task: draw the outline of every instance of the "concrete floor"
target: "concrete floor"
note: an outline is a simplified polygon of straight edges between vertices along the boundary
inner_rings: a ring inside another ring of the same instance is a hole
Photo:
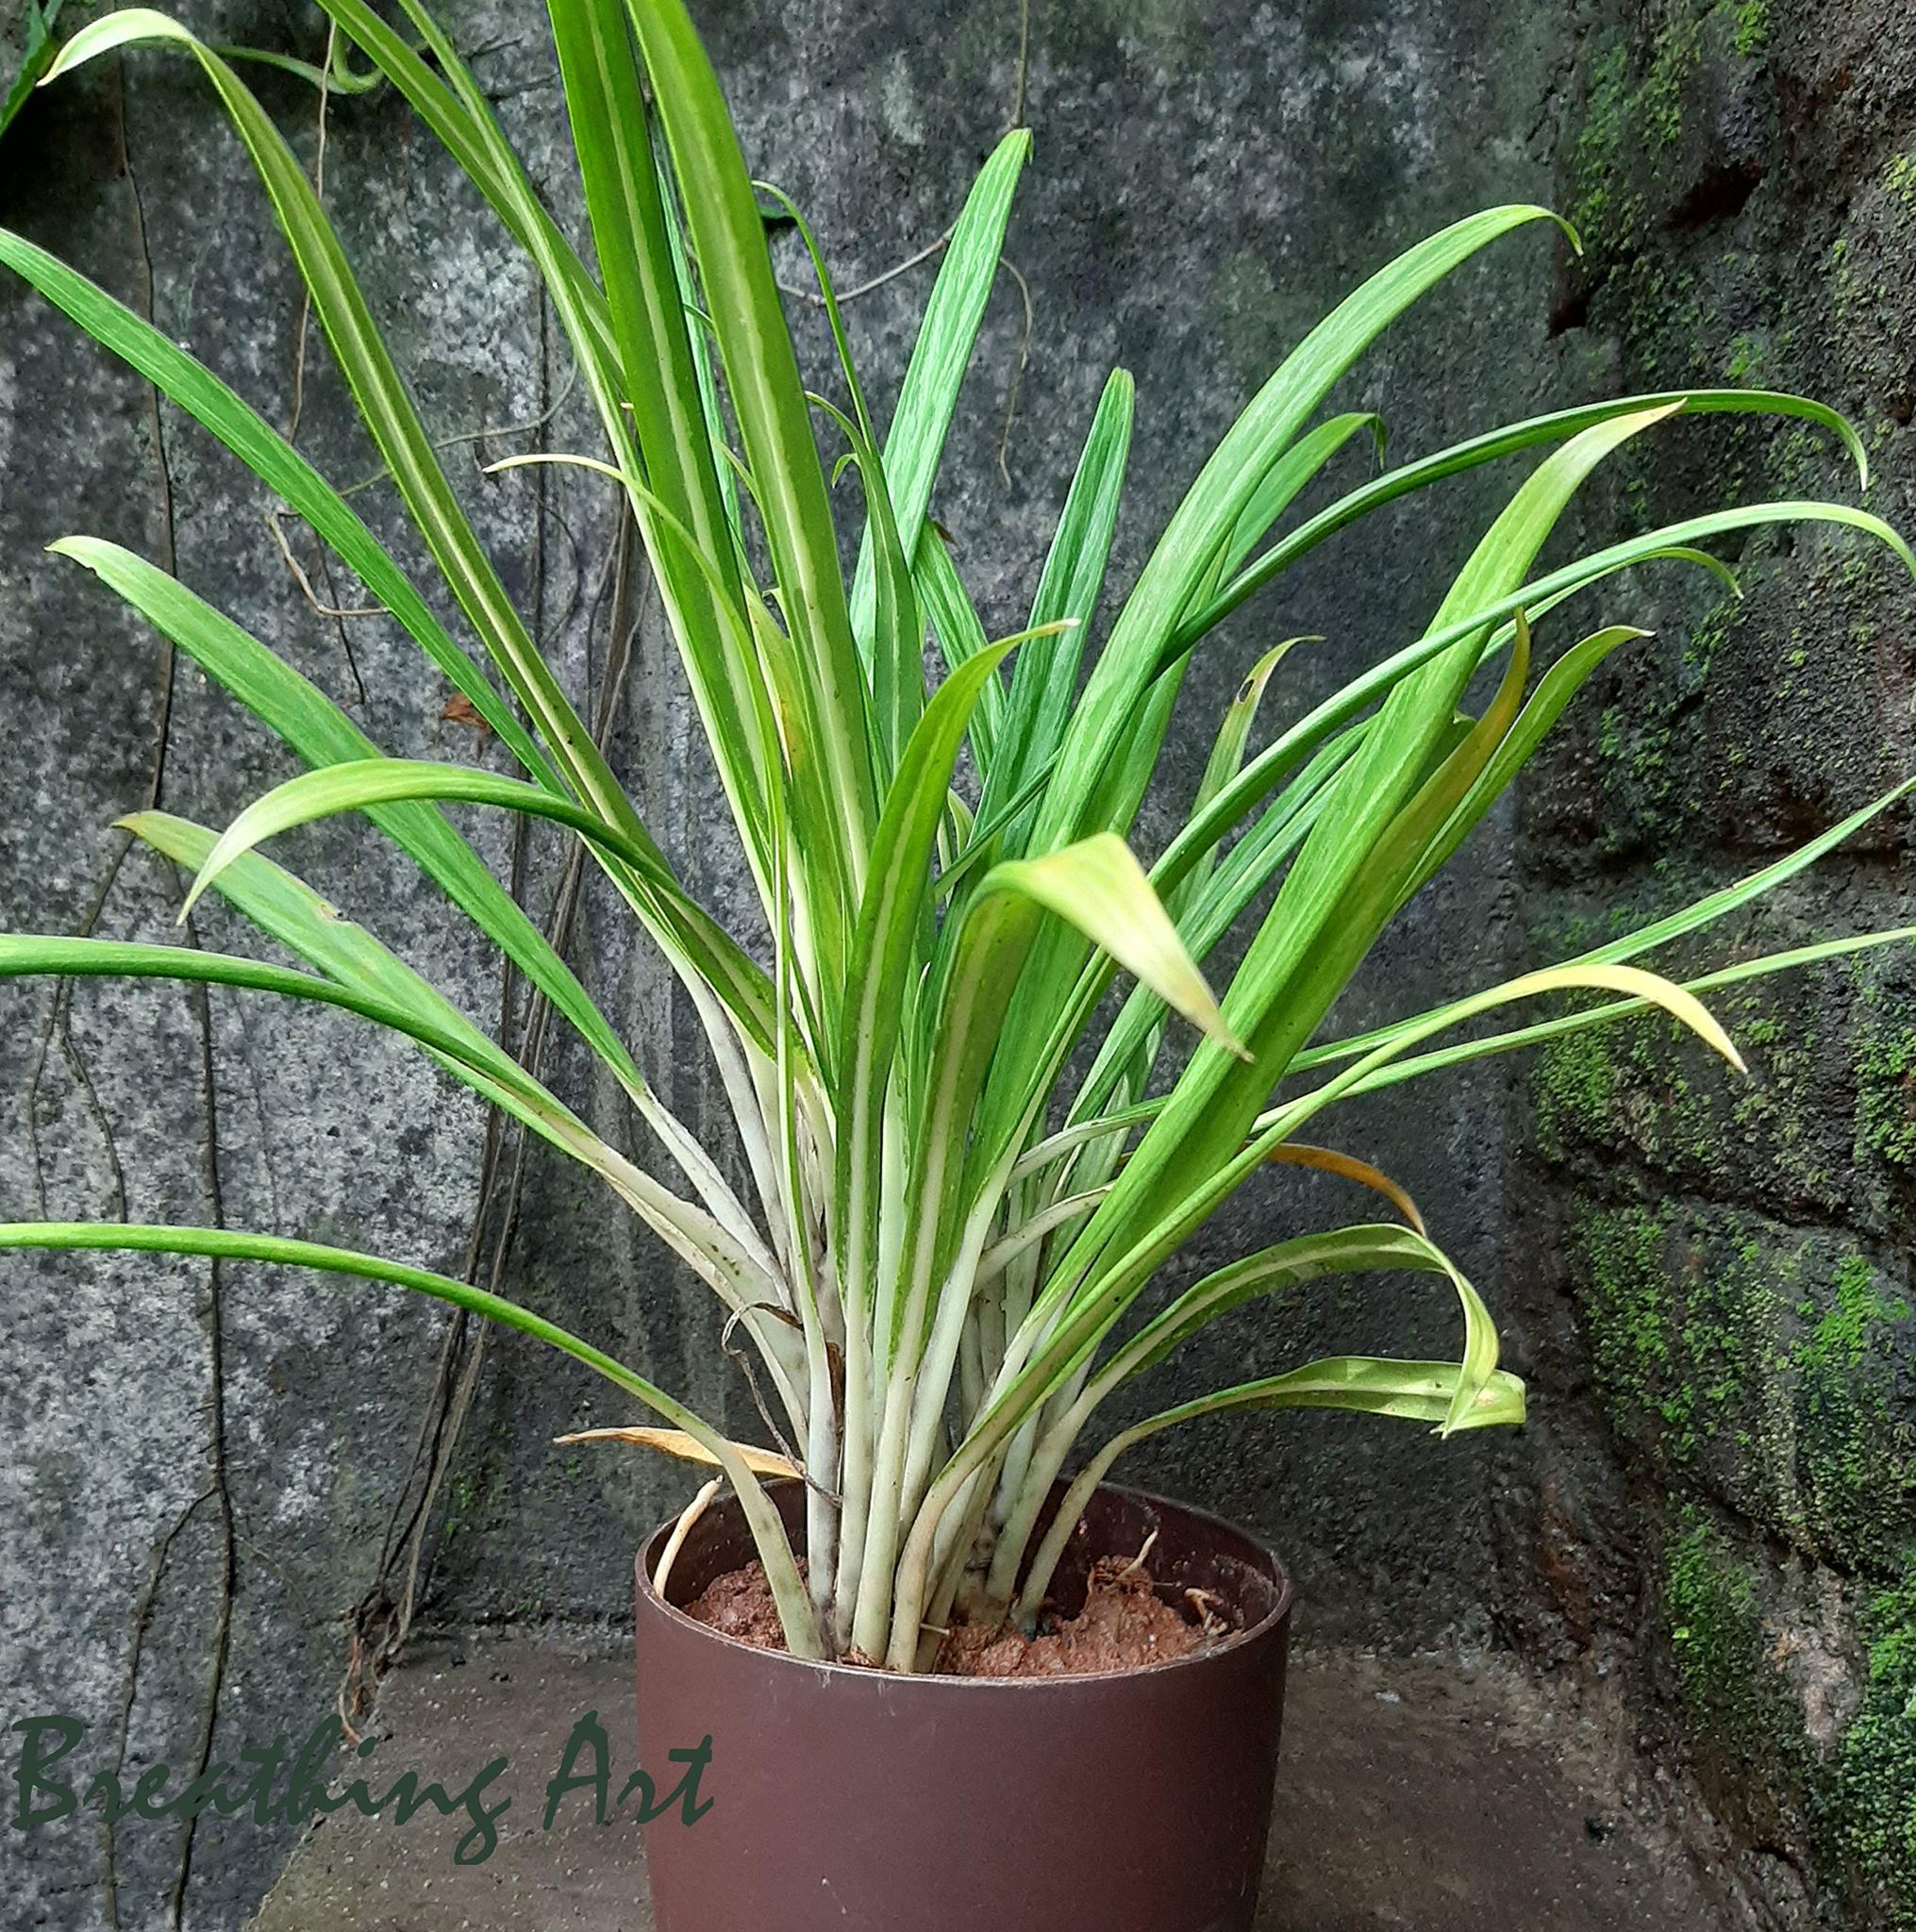
[[[1488,1923],[1532,1932],[1727,1932],[1730,1922],[1676,1840],[1619,1796],[1583,1726],[1542,1705],[1518,1677],[1502,1671],[1325,1656],[1293,1659],[1285,1744],[1258,1932],[1477,1932]],[[596,1710],[610,1740],[613,1796],[628,1772],[630,1681],[626,1661],[490,1636],[464,1644],[422,1646],[384,1688],[379,1714],[382,1739],[368,1765],[375,1792],[407,1769],[458,1796],[486,1763],[504,1754],[509,1766],[481,1802],[511,1794],[495,1850],[484,1862],[460,1868],[451,1855],[472,1820],[425,1809],[402,1827],[342,1811],[314,1828],[256,1921],[257,1932],[650,1932],[639,1834],[629,1824],[595,1824],[591,1791],[572,1793],[549,1831],[542,1829],[543,1790],[582,1714]]]

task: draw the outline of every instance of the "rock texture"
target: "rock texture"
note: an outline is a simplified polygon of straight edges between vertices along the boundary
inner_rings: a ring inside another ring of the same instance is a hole
[[[1916,982],[1900,949],[1735,991],[1721,1008],[1751,1053],[1751,1080],[1722,1078],[1657,1025],[1565,1041],[1528,1068],[1510,1187],[1538,1420],[1500,1487],[1509,1625],[1526,1648],[1624,1679],[1644,1746],[1669,1766],[1688,1765],[1727,1828],[1735,1867],[1770,1924],[1916,1925],[1916,1417],[1908,1255],[1916,1199]],[[1869,448],[1872,508],[1908,530],[1916,498],[1911,417],[1916,340],[1906,287],[1916,254],[1916,16],[1898,5],[1691,4],[1583,8],[1561,107],[1557,191],[1589,244],[1557,291],[1558,346],[1600,380],[1656,389],[1725,380],[1817,393],[1848,412]],[[1700,578],[1646,581],[1624,595],[1658,638],[1608,666],[1524,794],[1518,847],[1524,923],[1535,949],[1550,954],[1752,870],[1910,774],[1916,605],[1893,562],[1802,531],[1744,549],[1741,604]],[[1732,934],[1738,955],[1911,919],[1909,818],[1898,808]],[[1659,516],[1729,485],[1763,497],[1855,489],[1827,446],[1733,430],[1678,437],[1626,473],[1624,508]]]
[[[1730,379],[1809,388],[1852,409],[1871,444],[1876,509],[1909,524],[1916,43],[1898,0],[1552,7],[1485,0],[716,1],[701,8],[757,165],[807,207],[845,287],[881,275],[939,236],[996,135],[1021,114],[1039,137],[986,329],[936,507],[992,627],[1015,628],[1100,385],[1114,361],[1138,375],[1141,422],[1117,561],[1127,578],[1203,457],[1262,376],[1339,291],[1423,232],[1491,200],[1555,197],[1587,231],[1581,265],[1539,229],[1475,263],[1379,346],[1341,401],[1383,411],[1401,455],[1597,390]],[[1540,1420],[1506,1444],[1325,1420],[1250,1421],[1162,1439],[1129,1473],[1259,1523],[1294,1557],[1315,1633],[1409,1646],[1504,1633],[1541,1660],[1599,1684],[1720,1810],[1753,1911],[1916,1924],[1908,1353],[1916,989],[1889,955],[1735,1005],[1760,1077],[1735,1090],[1651,1030],[1354,1110],[1341,1138],[1403,1178],[1512,1326]],[[406,1591],[423,1445],[454,1445],[424,1512],[428,1621],[617,1621],[638,1537],[686,1491],[670,1469],[551,1448],[560,1429],[619,1418],[579,1374],[515,1341],[476,1341],[400,1297],[249,1270],[9,1257],[0,1269],[9,1360],[0,1383],[0,1674],[9,1716],[68,1709],[91,1726],[75,1762],[200,1764],[321,1716],[348,1661],[347,1616],[375,1643]],[[149,799],[214,824],[291,767],[283,752],[44,542],[84,529],[154,556],[284,651],[393,753],[491,759],[394,626],[362,616],[295,525],[290,571],[252,479],[35,298],[0,285],[1,912],[8,928],[173,938],[178,881],[107,828]],[[491,1144],[476,1108],[353,1025],[235,996],[25,983],[4,989],[0,1212],[229,1220],[482,1271],[744,1430],[754,1422],[704,1298],[573,1169]],[[1403,921],[1342,1015],[1355,1026],[1479,983],[1793,841],[1909,768],[1910,592],[1857,545],[1802,536],[1751,546],[1735,610],[1674,573],[1620,589],[1608,613],[1656,624],[1658,640],[1608,670],[1520,802]],[[618,765],[709,904],[744,916],[675,668],[590,478],[477,475],[478,460],[588,435],[530,275],[391,93],[318,101],[295,80],[254,72],[326,199],[508,581],[575,691],[600,693]],[[37,100],[0,146],[0,218],[85,268],[221,370],[341,482],[374,473],[252,177],[195,74],[176,58],[134,52]],[[1154,845],[1193,785],[1213,718],[1265,643],[1298,630],[1330,641],[1287,662],[1272,708],[1296,708],[1421,623],[1512,481],[1500,470],[1457,483],[1316,559],[1206,647],[1141,841]],[[285,1843],[248,1825],[105,1831],[92,1815],[0,1842],[26,1924],[231,1926],[266,1888]],[[287,841],[285,857],[518,1044],[525,1002],[457,917],[365,828],[339,824]],[[1854,491],[1823,441],[1748,428],[1679,430],[1588,504],[1587,536],[1747,489]],[[1189,1387],[1335,1347],[1440,1353],[1452,1339],[1441,1299],[1378,1284],[1209,1339],[1176,1372]],[[590,885],[570,918],[568,954],[682,1117],[717,1114],[685,1012]],[[445,14],[556,208],[576,212],[537,0],[461,0]],[[1895,814],[1766,918],[1785,939],[1904,917],[1907,819]],[[894,393],[931,269],[888,279],[848,310],[875,400]],[[1182,1264],[1190,1270],[1348,1205],[1325,1187],[1273,1184],[1239,1207]],[[325,30],[293,0],[181,0],[204,33],[319,58]],[[541,920],[561,912],[564,848],[473,819],[473,835]],[[556,1032],[546,1075],[611,1132],[618,1112]],[[194,941],[250,949],[213,906]],[[397,522],[376,484],[359,499],[383,532]],[[818,316],[793,304],[822,370]]]

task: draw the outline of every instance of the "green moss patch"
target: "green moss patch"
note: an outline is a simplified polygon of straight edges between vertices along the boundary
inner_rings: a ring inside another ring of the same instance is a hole
[[[1874,1918],[1891,1932],[1916,1932],[1916,1566],[1899,1583],[1870,1599],[1863,1617],[1864,1677],[1861,1704],[1844,1734],[1841,1750],[1823,1790],[1818,1818],[1822,1862],[1841,1874],[1851,1894],[1867,1901]]]
[[[1725,1505],[1811,1559],[1868,1576],[1916,1541],[1916,1422],[1899,1380],[1916,1337],[1909,1301],[1868,1258],[1829,1236],[1804,1236],[1747,1215],[1667,1202],[1653,1207],[1587,1208],[1570,1221],[1573,1272],[1591,1348],[1594,1385],[1613,1427],[1644,1457],[1661,1486]]]

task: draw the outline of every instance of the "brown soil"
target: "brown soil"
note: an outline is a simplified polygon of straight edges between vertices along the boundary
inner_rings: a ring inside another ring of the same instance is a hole
[[[1046,1615],[1036,1637],[956,1624],[941,1645],[934,1670],[937,1674],[988,1678],[1054,1677],[1130,1670],[1178,1659],[1202,1649],[1228,1630],[1208,1601],[1169,1602],[1134,1559],[1108,1557],[1094,1565],[1083,1608],[1070,1619]],[[761,1566],[757,1561],[715,1578],[685,1610],[691,1618],[754,1646],[775,1651],[784,1647],[776,1610]]]
[[[685,1610],[693,1620],[755,1647],[775,1650],[784,1648],[781,1626],[774,1598],[761,1564],[755,1560],[747,1566],[717,1576]]]

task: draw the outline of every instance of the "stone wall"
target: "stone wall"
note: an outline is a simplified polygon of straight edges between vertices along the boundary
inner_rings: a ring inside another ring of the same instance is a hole
[[[1656,1024],[1565,1040],[1527,1068],[1509,1185],[1538,1416],[1500,1488],[1510,1627],[1537,1654],[1624,1678],[1641,1744],[1669,1769],[1690,1769],[1731,1836],[1739,1875],[1776,1923],[1916,1926],[1916,1322],[1908,1296],[1916,1199],[1916,969],[1899,949],[1729,991],[1718,1007],[1748,1051],[1753,1077],[1739,1081]],[[1651,390],[1725,381],[1810,391],[1851,415],[1870,453],[1869,507],[1907,531],[1916,509],[1916,336],[1908,288],[1916,252],[1916,14],[1903,5],[1671,4],[1581,8],[1560,112],[1557,195],[1584,229],[1587,254],[1559,279],[1555,317],[1561,352],[1598,381]],[[1524,923],[1535,953],[1554,957],[1753,870],[1911,774],[1916,605],[1899,567],[1846,540],[1802,532],[1750,541],[1738,560],[1745,596],[1677,573],[1616,593],[1617,613],[1656,625],[1655,641],[1611,660],[1524,792],[1519,848]],[[1897,808],[1695,960],[1720,959],[1912,919],[1909,815]],[[1819,438],[1688,431],[1625,468],[1623,510],[1663,518],[1708,495],[1855,494],[1842,459]]]
[[[1034,8],[1022,65],[1017,6],[765,5],[705,9],[758,166],[799,195],[850,287],[919,252],[953,217],[978,162],[1022,104],[1040,139],[1009,247],[1031,301],[1008,275],[993,303],[938,506],[991,624],[1015,628],[1100,385],[1115,361],[1139,376],[1140,424],[1117,570],[1126,579],[1211,443],[1307,323],[1354,279],[1429,228],[1485,202],[1544,192],[1544,36],[1511,38],[1496,6]],[[688,1492],[683,1473],[620,1455],[556,1452],[554,1433],[620,1415],[565,1364],[506,1340],[483,1348],[404,1298],[242,1269],[16,1257],[8,1261],[7,1517],[0,1657],[9,1715],[63,1708],[88,1720],[88,1767],[214,1761],[324,1716],[348,1660],[347,1616],[376,1641],[403,1588],[420,1447],[472,1395],[429,1512],[426,1616],[439,1623],[620,1622],[637,1538]],[[178,881],[107,828],[148,799],[215,824],[290,768],[283,752],[44,543],[73,529],[113,537],[169,565],[284,652],[394,753],[497,759],[443,712],[445,692],[388,625],[362,618],[296,528],[285,532],[314,594],[292,580],[254,483],[71,327],[12,284],[0,290],[0,630],[8,798],[0,895],[8,927],[169,938]],[[359,1029],[252,999],[94,986],[7,990],[5,1211],[260,1224],[491,1274],[510,1292],[618,1349],[741,1432],[757,1426],[703,1298],[570,1168],[490,1155],[477,1109]],[[742,911],[668,647],[616,558],[603,488],[573,475],[482,481],[478,459],[589,436],[531,280],[398,100],[383,92],[332,102],[325,150],[326,195],[427,413],[523,603],[575,689],[597,691],[628,639],[633,660],[605,715],[642,811],[716,908]],[[141,51],[40,99],[7,135],[0,217],[78,263],[230,377],[342,482],[375,468],[313,337],[254,180],[190,67]],[[1312,1634],[1406,1642],[1488,1629],[1491,1449],[1323,1420],[1247,1423],[1169,1440],[1137,1474],[1256,1520],[1284,1541],[1308,1587]],[[1379,608],[1414,626],[1497,502],[1487,477],[1326,558],[1207,652],[1144,839],[1159,841],[1243,667],[1277,634],[1322,629],[1333,641],[1273,693],[1289,710],[1375,653]],[[1355,393],[1388,413],[1399,448],[1428,447],[1533,403],[1541,381],[1551,247],[1541,233],[1508,244],[1432,302],[1423,336],[1387,344]],[[61,1826],[4,1843],[8,1890],[52,1925],[162,1924],[182,1890],[195,1924],[231,1924],[268,1880],[283,1841],[206,1820],[191,1843],[171,1826]],[[1498,1277],[1500,1074],[1352,1124],[1353,1137],[1438,1209],[1444,1237],[1487,1284]],[[364,828],[340,824],[286,841],[285,858],[517,1040],[523,1004],[455,918]],[[1352,1005],[1356,1024],[1482,977],[1513,936],[1503,848],[1489,841],[1408,924]],[[568,951],[681,1116],[715,1117],[689,1020],[601,895],[586,890]],[[1185,1387],[1340,1345],[1433,1353],[1449,1343],[1439,1299],[1346,1296],[1218,1340],[1180,1371]],[[446,16],[561,211],[575,211],[540,8],[491,0]],[[880,405],[895,391],[930,271],[921,267],[852,306],[853,330]],[[1189,1268],[1353,1205],[1326,1189],[1268,1188],[1216,1231]],[[208,36],[319,55],[325,40],[304,7],[208,3],[185,13]],[[489,825],[481,847],[544,920],[559,895],[562,847]],[[312,92],[253,70],[308,164],[321,160]],[[615,1104],[556,1035],[547,1076],[619,1134]],[[212,905],[195,918],[200,944],[252,949]],[[357,499],[408,554],[386,491]],[[816,314],[796,307],[817,368],[826,367]]]
[[[443,1324],[427,1305],[269,1271],[150,1259],[8,1256],[0,1273],[7,1364],[1,1378],[0,1678],[8,1720],[65,1711],[89,1726],[66,1766],[93,1773],[171,1762],[176,1778],[284,1733],[294,1745],[329,1711],[348,1657],[342,1616],[367,1589],[407,1469]],[[108,536],[170,567],[278,648],[393,752],[469,758],[473,734],[443,719],[440,682],[388,625],[317,617],[288,573],[252,477],[9,276],[0,293],[0,724],[7,780],[0,895],[6,927],[174,941],[181,882],[111,824],[148,802],[213,824],[292,770],[284,751],[85,575],[42,551],[66,531]],[[165,1219],[273,1228],[459,1268],[477,1195],[484,1122],[430,1067],[349,1023],[246,997],[96,982],[6,988],[0,1193],[7,1217]],[[297,404],[297,287],[259,192],[193,74],[181,61],[131,55],[34,104],[0,145],[0,219],[57,250],[224,372],[342,483],[374,469],[313,340]],[[482,251],[446,173],[382,110],[387,163],[351,195],[345,227],[384,297],[412,277],[418,233],[447,237],[433,258],[434,303],[409,306],[401,346],[447,431],[541,411],[537,326],[523,277],[499,250]],[[284,1858],[289,1834],[208,1817],[194,1830],[129,1819],[109,1832],[92,1812],[0,1845],[0,1881],[12,1923],[93,1928],[239,1924]],[[501,1003],[498,971],[459,921],[379,839],[335,825],[286,854],[490,1024]],[[294,8],[198,16],[216,35],[316,51],[309,18]],[[538,593],[530,524],[501,499],[490,530],[532,608],[558,613],[560,592]],[[241,924],[211,904],[196,913],[191,941],[215,950],[261,951]],[[308,536],[285,530],[319,602],[350,606],[357,587],[324,574]],[[268,81],[274,104],[311,129],[312,96]],[[478,828],[490,862],[510,860],[498,827]]]
[[[1910,334],[1898,270],[1912,247],[1910,22],[1893,0],[1618,11],[1475,0],[1032,0],[1023,60],[1018,0],[718,0],[702,9],[756,163],[806,206],[846,287],[905,262],[940,233],[998,132],[1021,111],[1039,136],[1007,253],[1023,276],[996,292],[936,507],[992,628],[1015,628],[1100,384],[1117,361],[1139,376],[1139,428],[1117,570],[1127,580],[1203,457],[1267,371],[1339,291],[1422,232],[1492,200],[1554,197],[1589,234],[1581,268],[1539,229],[1475,263],[1379,346],[1341,401],[1383,411],[1399,455],[1597,391],[1729,378],[1806,386],[1853,409],[1879,472],[1872,504],[1908,525]],[[1538,1420],[1504,1443],[1325,1419],[1259,1419],[1161,1440],[1132,1474],[1258,1523],[1291,1552],[1306,1588],[1305,1637],[1413,1646],[1503,1633],[1536,1658],[1614,1688],[1652,1750],[1690,1768],[1734,1836],[1753,1898],[1851,1897],[1857,1925],[1902,1924],[1887,1892],[1916,1762],[1901,1704],[1916,1674],[1901,1607],[1909,1484],[1902,1438],[1916,986],[1884,955],[1735,1006],[1758,1077],[1735,1089],[1653,1030],[1354,1109],[1340,1137],[1404,1179],[1511,1327]],[[553,1449],[560,1429],[616,1418],[578,1374],[511,1338],[484,1346],[399,1298],[242,1270],[10,1258],[0,1269],[8,1324],[0,1644],[8,1717],[58,1707],[87,1717],[93,1762],[197,1761],[322,1717],[347,1661],[346,1615],[376,1641],[407,1568],[382,1557],[419,1495],[420,1441],[454,1441],[427,1515],[425,1617],[442,1625],[619,1622],[636,1538],[688,1491],[670,1468]],[[490,758],[392,625],[326,610],[354,601],[290,528],[313,600],[291,577],[252,480],[38,301],[0,286],[0,722],[6,740],[0,908],[8,928],[170,937],[178,882],[105,828],[149,798],[215,824],[290,768],[283,753],[43,542],[83,529],[157,557],[285,652],[394,753]],[[755,1426],[704,1299],[572,1169],[490,1144],[477,1109],[358,1029],[253,1000],[92,987],[7,989],[0,1212],[229,1220],[482,1271],[730,1422]],[[1799,838],[1908,769],[1909,592],[1858,545],[1802,537],[1752,546],[1735,611],[1674,573],[1618,590],[1610,614],[1656,624],[1659,638],[1606,672],[1524,795],[1405,918],[1346,1006],[1354,1026],[1484,982]],[[481,480],[477,459],[589,436],[532,281],[400,103],[382,92],[332,103],[324,154],[328,203],[511,585],[575,691],[603,691],[615,761],[709,904],[743,916],[669,649],[617,550],[602,488],[572,475]],[[340,481],[372,474],[251,175],[190,69],[142,52],[38,101],[0,145],[0,218],[80,264],[225,374]],[[1330,641],[1287,662],[1268,715],[1296,708],[1420,624],[1513,480],[1504,470],[1458,482],[1317,559],[1206,647],[1142,842],[1161,841],[1241,671],[1275,636],[1321,630]],[[177,1889],[196,1926],[238,1924],[281,1847],[208,1824],[191,1847],[161,1826],[0,1840],[5,1883],[53,1926],[165,1924]],[[342,824],[286,841],[285,858],[516,1041],[524,1003],[456,918],[370,832]],[[1751,489],[1854,491],[1820,439],[1683,427],[1591,497],[1583,535]],[[717,1117],[687,1014],[590,885],[570,922],[568,955],[682,1117]],[[1185,1388],[1347,1346],[1437,1354],[1452,1341],[1441,1301],[1378,1286],[1244,1324],[1191,1352]],[[537,0],[459,0],[444,16],[564,217],[575,210]],[[1766,917],[1772,938],[1897,918],[1907,820],[1898,815]],[[848,310],[875,400],[894,392],[930,271],[891,278]],[[1191,1270],[1352,1206],[1331,1188],[1271,1185],[1187,1258]],[[325,35],[295,0],[181,0],[208,35],[319,55]],[[564,848],[474,822],[484,851],[542,920],[559,912]],[[258,85],[309,165],[321,160],[311,91],[261,70]],[[546,1076],[613,1133],[618,1111],[557,1033]],[[210,905],[198,941],[251,949]],[[398,525],[376,488],[359,499],[383,533]]]

